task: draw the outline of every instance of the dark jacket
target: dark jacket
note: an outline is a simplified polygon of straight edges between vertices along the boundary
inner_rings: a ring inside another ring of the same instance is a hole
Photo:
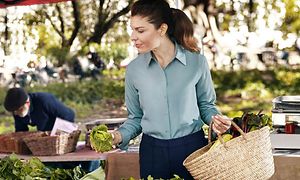
[[[45,93],[40,92],[36,93],[27,93],[29,94],[30,104],[30,113],[24,117],[21,117],[14,115],[15,123],[15,130],[18,131],[28,131],[28,125],[35,126],[37,126],[37,130],[44,131],[51,131],[54,125],[56,117],[57,118],[58,117],[65,120],[72,122],[74,122],[75,114],[73,110],[67,107],[57,99],[51,94],[49,93]]]

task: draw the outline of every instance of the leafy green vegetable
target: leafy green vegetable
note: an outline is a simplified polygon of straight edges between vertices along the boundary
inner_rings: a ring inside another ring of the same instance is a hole
[[[85,172],[78,166],[73,169],[62,169],[56,168],[56,169],[45,166],[38,158],[34,157],[30,159],[27,161],[20,160],[15,154],[12,154],[12,155],[4,157],[0,162],[0,179],[11,180],[67,180],[78,180],[85,175]]]
[[[79,180],[104,180],[105,178],[105,172],[103,168],[101,167],[100,167],[95,170],[87,174],[83,177]]]
[[[102,124],[101,125],[95,126],[92,130],[90,134],[90,137],[91,147],[97,151],[98,152],[106,152],[112,149],[112,140],[113,142],[112,136],[108,131],[108,129],[106,125]]]
[[[268,115],[260,113],[262,112],[260,111],[259,113],[255,114],[256,113],[252,113],[244,112],[244,113],[242,117],[237,117],[233,118],[233,120],[245,133],[250,132],[261,128],[267,126],[271,129],[273,128],[272,125],[272,120]],[[235,137],[239,136],[241,134],[233,127],[231,131],[231,134]]]
[[[179,177],[179,176],[175,174],[173,178],[169,179],[172,180],[183,180],[183,179]]]

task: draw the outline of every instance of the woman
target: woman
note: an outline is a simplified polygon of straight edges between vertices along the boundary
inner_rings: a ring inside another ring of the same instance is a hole
[[[149,175],[156,178],[170,179],[175,174],[185,179],[193,179],[182,164],[184,159],[191,153],[207,144],[202,128],[204,124],[208,124],[213,121],[213,130],[217,133],[222,133],[229,129],[231,124],[230,119],[221,115],[216,108],[214,103],[216,98],[208,65],[204,56],[200,54],[197,46],[197,42],[193,36],[193,24],[183,12],[179,10],[170,8],[169,4],[163,0],[139,0],[132,5],[131,14],[131,26],[132,30],[131,39],[139,53],[138,57],[131,62],[127,67],[125,81],[125,99],[128,112],[128,119],[118,130],[113,133],[114,144],[117,144],[121,148],[125,149],[130,140],[143,132],[143,134],[140,146],[140,172],[141,178],[145,178]]]

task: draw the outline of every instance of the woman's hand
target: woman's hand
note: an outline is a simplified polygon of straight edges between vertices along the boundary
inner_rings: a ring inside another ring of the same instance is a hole
[[[231,126],[231,121],[232,119],[226,116],[220,115],[214,115],[216,116],[212,116],[212,122],[213,120],[212,128],[214,132],[218,134],[222,134],[228,130]]]
[[[120,132],[116,130],[117,131],[114,131],[110,134],[112,134],[113,142],[112,144],[115,145],[117,145],[122,142],[122,136]]]

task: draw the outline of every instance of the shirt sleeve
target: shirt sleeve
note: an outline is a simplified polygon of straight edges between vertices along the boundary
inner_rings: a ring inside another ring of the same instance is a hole
[[[126,72],[125,81],[125,101],[127,108],[128,114],[128,118],[121,126],[118,130],[121,133],[122,137],[122,141],[123,142],[118,145],[121,149],[127,149],[129,141],[140,134],[142,132],[141,123],[141,119],[143,115],[142,109],[140,107],[138,91],[134,86],[127,72],[129,71]]]
[[[201,56],[201,60],[200,64],[201,64],[200,68],[201,74],[199,80],[196,85],[196,89],[198,106],[201,118],[208,126],[211,121],[213,115],[220,114],[220,113],[217,109],[215,104],[216,96],[211,76],[209,67],[206,58],[203,56]]]
[[[62,119],[66,120],[70,122],[74,122],[75,116],[75,112],[70,108],[69,108],[66,106],[55,97],[51,94],[47,102],[47,104],[46,106],[50,113],[53,113],[53,115]]]
[[[16,116],[14,116],[15,130],[16,132],[23,131],[28,131],[29,129],[27,124],[22,121],[22,119]]]

